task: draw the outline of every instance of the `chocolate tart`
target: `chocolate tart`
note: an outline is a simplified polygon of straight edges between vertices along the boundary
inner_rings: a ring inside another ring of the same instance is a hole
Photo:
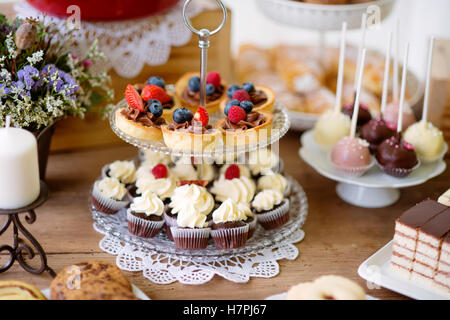
[[[184,74],[176,83],[175,86],[175,92],[174,96],[176,105],[184,107],[190,110],[195,113],[198,107],[200,102],[186,95],[186,89],[188,86],[188,82],[191,77],[200,75],[197,73],[192,72]],[[206,111],[210,114],[217,112],[222,101],[226,100],[227,96],[227,85],[222,80],[221,86],[222,92],[216,96],[214,100],[208,102],[208,97],[207,95]]]
[[[208,130],[208,133],[192,133],[185,131],[174,130],[170,129],[168,125],[163,125],[161,129],[164,141],[167,147],[174,149],[181,150],[193,150],[197,151],[206,150],[214,150],[222,144],[222,135],[220,131],[214,129]]]
[[[160,127],[154,126],[150,127],[129,119],[123,114],[124,108],[119,108],[115,113],[115,121],[117,128],[129,135],[136,138],[140,139],[156,141],[163,141],[163,136]]]
[[[265,111],[257,112],[263,115],[264,119],[264,123],[255,127],[243,130],[238,129],[236,130],[227,130],[223,127],[227,119],[225,117],[217,122],[216,127],[223,135],[224,143],[229,146],[239,146],[256,143],[262,140],[267,140],[271,133],[272,122],[273,120],[273,115],[270,113]]]
[[[254,105],[253,111],[264,111],[272,113],[274,108],[275,96],[275,95],[274,91],[270,88],[266,86],[255,86],[255,91],[253,92],[263,92],[265,96],[265,100],[262,102],[258,102],[259,98],[254,96],[256,95],[252,92],[250,93],[251,101]],[[227,104],[230,100],[231,99],[226,99],[220,103],[220,108],[223,113]]]

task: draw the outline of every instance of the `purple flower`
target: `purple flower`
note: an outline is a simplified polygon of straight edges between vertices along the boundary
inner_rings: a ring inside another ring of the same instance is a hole
[[[35,81],[34,81],[33,77],[35,78],[39,75],[39,71],[35,68],[31,66],[27,65],[23,69],[19,70],[17,74],[19,81],[23,82],[27,90],[31,90],[34,85]]]
[[[7,95],[10,93],[11,89],[6,86],[6,84],[0,84],[0,97]]]

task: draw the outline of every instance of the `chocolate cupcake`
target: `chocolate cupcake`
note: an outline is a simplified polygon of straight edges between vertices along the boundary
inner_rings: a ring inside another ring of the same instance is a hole
[[[133,161],[120,161],[118,160],[106,165],[102,169],[102,177],[113,177],[118,179],[122,183],[128,186],[132,184],[136,181],[136,169],[135,165]]]
[[[281,193],[286,197],[290,195],[291,191],[291,187],[289,181],[282,175],[278,173],[275,173],[270,170],[264,173],[258,180],[257,185],[258,190],[265,190],[269,189],[273,190],[277,190]]]
[[[399,132],[398,134],[384,141],[378,148],[376,156],[378,164],[382,171],[389,175],[400,178],[408,176],[411,172],[419,166],[419,162],[413,146],[402,139],[401,135]]]
[[[289,200],[284,198],[280,192],[276,190],[263,190],[257,194],[251,204],[256,216],[257,216],[258,223],[262,225],[265,229],[270,230],[278,228],[285,224],[289,219]]]
[[[129,209],[127,211],[128,231],[134,235],[145,238],[152,238],[164,227],[164,221],[162,216],[164,211],[164,205],[161,199],[160,199],[153,193],[147,191],[140,197],[135,198]]]
[[[126,207],[129,203],[128,195],[127,190],[124,184],[120,183],[118,179],[114,178],[107,177],[102,179],[95,182],[92,192],[92,203],[95,208],[99,211],[103,213],[110,214],[115,214],[120,210]]]
[[[211,230],[208,225],[207,218],[208,214],[210,214],[214,207],[214,200],[211,194],[204,187],[193,184],[186,184],[176,188],[171,198],[171,201],[168,207],[171,213],[167,212],[164,217],[167,224],[174,224],[174,217],[176,214],[176,225],[170,226],[170,232],[177,249],[186,250],[196,250],[206,248]]]
[[[248,236],[249,225],[245,221],[247,217],[244,211],[232,200],[228,199],[221,204],[213,213],[213,221],[211,235],[218,250],[223,250],[237,248],[245,246]]]
[[[249,227],[248,236],[247,240],[248,239],[252,238],[256,229],[257,221],[257,217],[252,211],[249,205],[250,204],[238,203],[237,205],[240,210],[245,214],[247,218],[245,221],[248,225]]]

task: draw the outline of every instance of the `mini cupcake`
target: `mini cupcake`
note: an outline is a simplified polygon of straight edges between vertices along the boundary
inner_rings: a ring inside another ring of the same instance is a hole
[[[258,180],[257,184],[258,190],[276,190],[283,194],[286,197],[290,195],[291,189],[290,183],[288,181],[284,176],[278,173],[275,173],[269,170],[264,173]]]
[[[237,203],[242,203],[249,204],[253,198],[256,190],[256,186],[252,179],[240,175],[240,171],[239,167],[235,164],[228,167],[224,174],[220,176],[219,180],[214,181],[213,185],[210,190],[215,196],[216,201],[221,202],[231,199]]]
[[[251,238],[253,236],[256,229],[257,222],[257,218],[255,214],[254,215],[252,211],[249,204],[239,203],[237,205],[239,210],[240,210],[245,214],[247,218],[245,221],[248,225],[249,227],[247,240]]]
[[[150,167],[142,167],[138,169],[138,177],[136,183],[136,194],[143,194],[148,191],[155,193],[158,197],[164,201],[168,201],[172,195],[177,185],[177,178],[173,174],[169,172],[168,168],[163,164],[158,164],[152,168]]]
[[[258,177],[264,173],[264,172],[271,171],[279,173],[283,171],[283,165],[280,159],[276,153],[266,148],[264,149],[259,149],[258,151],[250,153],[248,160],[248,165],[250,169],[253,176]]]
[[[105,178],[95,182],[92,193],[92,202],[95,208],[99,211],[108,214],[115,214],[120,210],[126,207],[129,203],[127,196],[127,190],[125,186],[116,178],[105,177]]]
[[[136,180],[136,169],[135,165],[133,161],[121,161],[117,160],[110,164],[104,166],[102,170],[102,177],[113,177],[118,179],[122,183],[126,185],[132,185]]]
[[[249,226],[245,221],[247,217],[243,210],[232,200],[228,199],[221,204],[213,213],[213,221],[211,235],[217,248],[221,250],[243,247],[247,241]]]
[[[142,196],[134,199],[130,207],[127,211],[128,231],[134,235],[145,238],[152,238],[163,228],[164,224],[163,215],[164,209],[164,205],[161,199],[160,199],[153,193],[147,190]]]
[[[196,250],[206,248],[211,230],[208,226],[207,217],[214,208],[214,200],[211,194],[204,187],[193,184],[186,184],[176,188],[172,196],[165,215],[165,220],[169,228],[170,225],[170,236],[174,240],[176,248],[184,250]],[[176,214],[176,220],[174,219]]]
[[[251,204],[252,207],[257,217],[258,222],[262,225],[265,229],[270,230],[278,228],[285,224],[289,219],[289,200],[284,198],[281,192],[274,190],[263,190],[258,193],[255,197]]]
[[[251,178],[251,176],[249,168],[242,164],[226,164],[222,166],[219,171],[220,175],[224,175],[230,166],[236,166],[239,168],[240,176],[244,176],[248,178]]]
[[[160,163],[161,163],[167,166],[171,165],[173,162],[171,156],[167,154],[165,154],[161,152],[157,152],[150,150],[141,149],[140,151],[139,149],[139,155],[140,165],[143,166],[152,166],[152,167]]]

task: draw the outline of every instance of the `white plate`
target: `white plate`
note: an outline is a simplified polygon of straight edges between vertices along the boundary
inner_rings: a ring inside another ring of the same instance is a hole
[[[336,5],[314,4],[288,0],[257,0],[257,6],[266,17],[277,22],[295,27],[325,31],[330,30],[340,30],[343,21],[347,22],[349,28],[359,28],[361,23],[361,15],[366,12],[371,13],[375,5],[379,10],[381,21],[388,16],[393,9],[394,0],[377,0],[364,3],[347,5]]]
[[[287,293],[279,293],[281,294],[275,294],[264,299],[266,300],[286,300],[286,297]],[[369,295],[366,295],[366,300],[379,300],[379,299]]]
[[[413,281],[402,277],[391,272],[389,265],[392,251],[392,241],[391,241],[361,264],[357,271],[359,275],[366,280],[383,287],[415,299],[426,300],[437,300],[450,299],[450,296],[446,296],[434,291],[428,287],[424,286]]]
[[[133,284],[131,284],[133,293],[138,299],[143,300],[151,300],[146,294]],[[47,299],[50,299],[50,288],[46,288],[48,289],[41,290],[41,291]]]

